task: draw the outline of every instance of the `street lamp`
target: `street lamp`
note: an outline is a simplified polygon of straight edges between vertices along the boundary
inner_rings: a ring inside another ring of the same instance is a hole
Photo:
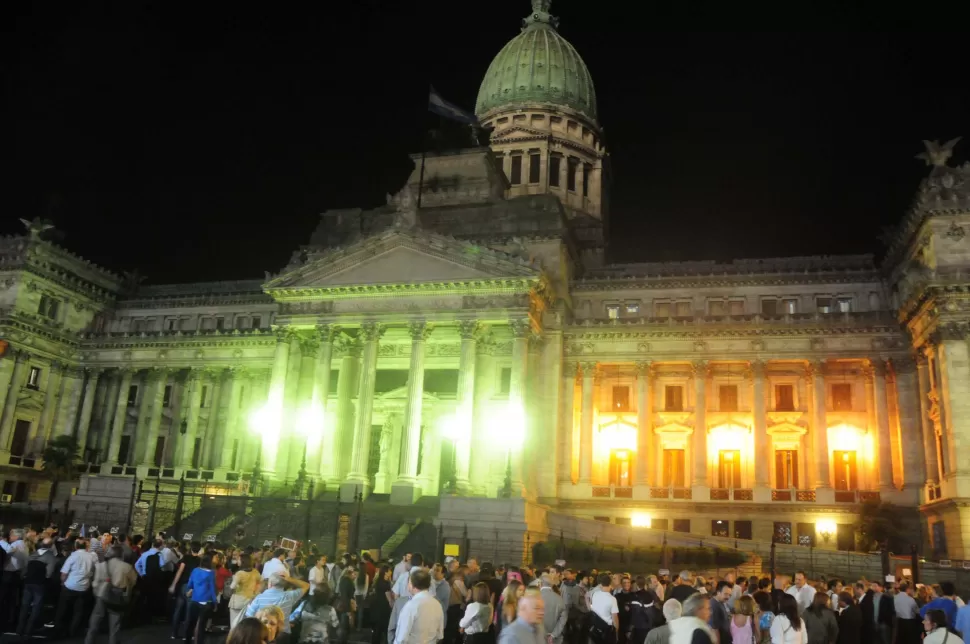
[[[504,444],[506,448],[506,470],[504,484],[499,494],[500,498],[511,498],[513,493],[512,468],[512,451],[520,449],[524,438],[524,426],[523,411],[520,405],[510,402],[506,409],[506,414],[501,414],[496,418],[493,433],[498,439],[499,444]]]
[[[817,533],[822,537],[823,541],[827,544],[838,529],[834,521],[827,520],[817,521]]]

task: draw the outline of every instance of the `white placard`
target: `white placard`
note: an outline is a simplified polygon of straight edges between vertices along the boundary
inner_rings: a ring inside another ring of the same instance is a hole
[[[952,563],[950,559],[946,559],[944,560],[940,560],[939,562],[939,566],[942,567],[947,568],[951,567]]]
[[[193,533],[185,533],[183,536],[183,541],[191,541],[193,537]]]
[[[206,541],[210,543],[212,543],[216,541],[216,535],[209,535],[206,537]]]
[[[73,523],[68,526],[69,531],[70,530],[77,530],[78,526],[78,524],[77,523]]]
[[[564,568],[566,564],[566,560],[562,559],[556,559],[554,563],[559,566]]]
[[[265,540],[263,543],[263,547],[268,547],[273,545],[273,541],[271,540]]]
[[[91,531],[96,531],[98,530],[98,526],[96,525],[90,525],[92,526],[88,526],[87,529],[88,533],[93,532]]]
[[[909,568],[902,568],[902,573],[904,577],[911,577],[912,575],[912,570]]]
[[[884,580],[888,583],[895,583],[896,579],[894,575],[886,575]]]
[[[660,569],[658,572],[658,574],[662,576],[666,576],[670,574],[670,573],[669,569]]]
[[[112,526],[108,532],[112,535],[117,535],[119,532],[119,527],[115,526]]]
[[[963,568],[966,569],[970,569],[970,561],[964,561],[963,564]]]

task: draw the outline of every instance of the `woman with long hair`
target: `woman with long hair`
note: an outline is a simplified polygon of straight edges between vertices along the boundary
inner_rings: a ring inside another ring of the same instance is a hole
[[[804,620],[809,644],[833,644],[838,640],[839,628],[835,614],[829,607],[829,596],[824,592],[817,592],[811,604],[804,612]]]
[[[487,584],[479,581],[471,590],[471,600],[466,607],[464,615],[458,623],[465,636],[465,644],[488,644],[495,639],[491,628],[493,613],[490,590]]]
[[[266,644],[269,640],[269,630],[256,617],[242,619],[236,626],[231,629],[225,644]]]
[[[772,598],[770,593],[764,590],[760,590],[755,592],[752,596],[758,607],[758,627],[760,634],[759,644],[770,644],[770,628],[775,616],[774,607],[772,603]]]
[[[262,608],[257,611],[254,617],[260,621],[268,629],[268,637],[266,644],[274,644],[280,636],[284,634],[284,625],[286,617],[281,607],[277,605],[270,605]]]
[[[736,600],[734,612],[729,625],[732,638],[732,642],[737,642],[743,644],[760,641],[760,635],[755,617],[757,609],[755,601],[751,596],[743,595]]]
[[[370,599],[370,616],[372,632],[372,644],[380,644],[387,635],[389,623],[394,602],[394,598],[392,590],[392,578],[393,570],[389,565],[383,564],[376,573],[373,588],[373,593]]]
[[[803,620],[799,617],[797,602],[793,596],[785,594],[779,599],[779,612],[774,619],[770,628],[771,644],[808,644],[807,632]]]
[[[501,609],[499,617],[499,631],[506,626],[514,622],[517,617],[517,611],[518,601],[525,595],[525,587],[521,581],[512,579],[503,591],[501,599]]]
[[[232,628],[243,619],[246,609],[254,597],[259,593],[261,582],[260,573],[254,568],[251,555],[244,554],[239,557],[240,568],[233,577],[230,586],[232,593],[229,602],[230,628]]]

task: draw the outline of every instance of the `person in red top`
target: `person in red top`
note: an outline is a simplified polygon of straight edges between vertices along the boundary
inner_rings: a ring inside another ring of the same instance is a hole
[[[213,569],[215,572],[215,583],[218,602],[217,614],[220,618],[224,615],[228,615],[228,600],[223,593],[227,582],[231,583],[232,573],[226,564],[225,556],[221,553],[213,553]]]
[[[377,569],[376,565],[370,553],[365,551],[362,557],[362,567],[368,579],[369,584],[373,582]]]

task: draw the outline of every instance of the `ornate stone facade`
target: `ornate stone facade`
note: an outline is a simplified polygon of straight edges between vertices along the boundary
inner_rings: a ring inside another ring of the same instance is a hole
[[[552,148],[567,147],[592,167],[606,159],[594,108],[579,112],[551,90],[520,105],[491,102],[483,119],[496,127],[495,148],[430,155],[383,208],[330,211],[283,271],[260,280],[147,287],[135,276],[114,275],[44,240],[44,222],[28,222],[28,235],[0,239],[0,475],[5,503],[45,499],[39,454],[51,436],[76,435],[88,471],[110,476],[208,481],[216,487],[246,489],[254,477],[280,482],[314,479],[317,491],[388,493],[393,503],[407,504],[424,495],[523,496],[577,516],[707,535],[768,540],[774,537],[830,548],[850,546],[859,503],[875,498],[899,504],[902,518],[922,516],[929,549],[970,560],[970,470],[962,465],[970,450],[970,350],[970,239],[970,167],[948,167],[950,144],[927,147],[931,170],[881,266],[868,256],[619,264],[605,262],[607,205],[597,179],[549,177]],[[512,185],[510,154],[524,150],[529,127],[539,142],[539,182]],[[526,29],[555,29],[546,2]]]

